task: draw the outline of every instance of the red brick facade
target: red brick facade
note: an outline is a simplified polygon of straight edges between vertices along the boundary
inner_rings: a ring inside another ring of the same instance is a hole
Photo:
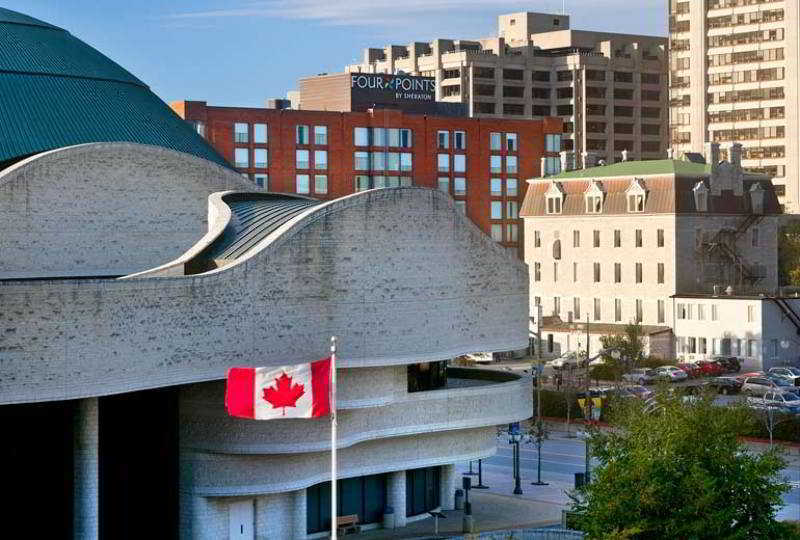
[[[332,199],[356,192],[356,177],[366,175],[395,180],[400,177],[416,186],[438,188],[440,178],[449,177],[449,191],[456,201],[463,201],[466,213],[486,234],[492,234],[492,225],[502,226],[502,245],[521,249],[522,243],[522,220],[508,215],[514,211],[508,203],[520,209],[527,189],[527,179],[540,176],[541,158],[546,155],[556,157],[557,153],[545,154],[545,134],[561,134],[561,119],[527,120],[487,119],[429,116],[382,109],[365,112],[336,112],[207,106],[205,102],[179,101],[170,105],[184,119],[196,125],[210,143],[233,164],[235,148],[248,149],[249,167],[236,169],[252,178],[256,175],[268,175],[268,191],[297,193],[297,175],[309,175],[310,183],[309,195],[323,199]],[[353,131],[357,128],[398,128],[411,130],[411,146],[407,148],[388,148],[384,146],[356,146]],[[356,170],[355,152],[377,152],[384,153],[412,153],[411,170],[377,172],[373,170]],[[248,123],[247,142],[235,143],[234,123]],[[254,168],[254,149],[268,149],[267,167]],[[267,124],[267,143],[254,143],[254,124]],[[309,150],[309,169],[296,169],[296,150]],[[315,145],[314,126],[326,126],[327,145]],[[327,168],[315,169],[314,150],[327,151]],[[315,175],[327,175],[327,193],[315,193]],[[297,126],[308,126],[309,144],[297,144]],[[466,155],[466,171],[454,172],[454,154]],[[449,154],[449,172],[439,172],[437,154]],[[490,150],[491,133],[503,133],[501,150]],[[503,164],[502,173],[490,172],[491,155],[500,156]],[[455,131],[465,132],[466,140],[465,149],[454,149]],[[461,195],[454,192],[454,178],[466,178],[466,193]],[[507,151],[506,133],[516,133],[517,151]],[[506,171],[506,156],[517,156],[517,173]],[[502,193],[493,195],[490,188],[492,178],[502,179]],[[438,131],[448,131],[448,149],[439,148]],[[507,179],[517,179],[516,196],[507,192]],[[502,207],[502,219],[491,219],[492,201],[496,209]],[[517,225],[515,231],[508,225]],[[500,229],[496,226],[495,237]]]

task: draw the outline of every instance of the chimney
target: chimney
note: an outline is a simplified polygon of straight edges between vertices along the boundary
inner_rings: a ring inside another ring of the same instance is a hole
[[[623,162],[627,162],[628,160],[628,151],[627,149],[623,149],[621,153],[622,155],[622,160]]]
[[[544,156],[540,158],[540,175],[543,179],[546,175],[546,156],[545,158]]]
[[[563,173],[569,171],[576,169],[575,158],[575,152],[567,151],[561,151],[560,154],[561,169]]]
[[[721,160],[720,157],[720,145],[717,143],[705,143],[705,154],[706,162],[711,165],[712,175],[716,170]]]
[[[733,143],[729,148],[729,160],[736,170],[741,168],[742,152],[742,145],[739,143]]]
[[[674,157],[675,153],[674,148],[671,147],[667,149],[667,159],[672,160],[674,160]]]

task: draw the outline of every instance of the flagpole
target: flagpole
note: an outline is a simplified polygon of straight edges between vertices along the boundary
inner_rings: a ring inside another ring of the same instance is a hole
[[[337,436],[337,416],[336,393],[336,336],[331,336],[330,389],[331,429],[331,532],[330,539],[336,540],[338,531],[337,514],[337,450],[336,446]]]

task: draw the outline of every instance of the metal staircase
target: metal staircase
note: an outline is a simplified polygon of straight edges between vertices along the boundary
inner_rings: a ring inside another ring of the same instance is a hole
[[[789,319],[795,327],[797,335],[800,335],[800,316],[792,308],[784,298],[772,296],[767,297],[777,305],[787,319]]]
[[[762,221],[764,215],[756,214],[748,214],[734,229],[728,228],[719,230],[711,240],[702,242],[704,254],[716,258],[720,262],[730,264],[738,273],[741,284],[754,285],[765,277],[745,261],[739,254],[737,248],[737,243],[748,230]]]

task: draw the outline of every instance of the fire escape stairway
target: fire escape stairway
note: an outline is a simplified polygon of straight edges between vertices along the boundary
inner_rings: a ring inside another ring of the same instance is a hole
[[[743,260],[736,250],[736,242],[744,235],[746,231],[760,222],[764,216],[757,214],[750,214],[737,225],[736,229],[723,229],[717,232],[713,238],[708,242],[704,242],[705,247],[708,254],[717,254],[731,263],[736,267],[740,269],[743,281],[749,282],[750,285],[753,285],[763,278]]]
[[[796,333],[800,336],[800,317],[792,308],[786,301],[785,299],[772,296],[770,296],[769,299],[776,304],[783,313],[786,318],[790,320],[796,329]]]

